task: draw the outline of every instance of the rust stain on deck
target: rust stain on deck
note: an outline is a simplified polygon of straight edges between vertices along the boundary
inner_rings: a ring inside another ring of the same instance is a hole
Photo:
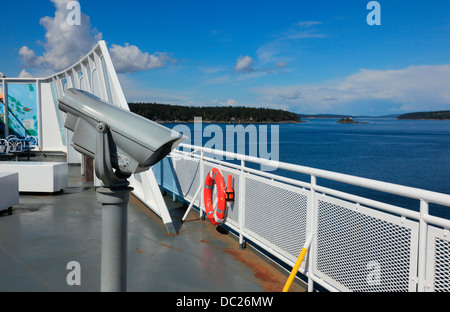
[[[245,265],[251,269],[256,279],[258,279],[260,284],[266,292],[281,292],[286,282],[287,278],[276,268],[275,269],[276,264],[270,264],[259,257],[255,257],[253,253],[250,258],[245,250],[225,249],[224,251],[238,261]],[[303,292],[306,290],[299,285],[294,282],[290,288],[290,292]]]

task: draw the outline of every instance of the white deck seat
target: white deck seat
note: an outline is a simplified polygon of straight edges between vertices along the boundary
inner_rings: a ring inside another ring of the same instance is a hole
[[[16,172],[19,176],[19,192],[41,192],[48,193],[59,192],[68,186],[68,164],[65,162],[44,162],[22,161],[5,161],[0,163],[0,172]]]
[[[19,192],[18,173],[6,172],[0,172],[0,211],[9,210],[7,211],[11,212],[11,207],[19,203]]]

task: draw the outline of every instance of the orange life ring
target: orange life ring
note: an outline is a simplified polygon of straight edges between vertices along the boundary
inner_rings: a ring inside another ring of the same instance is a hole
[[[213,168],[208,174],[205,181],[204,190],[204,199],[206,214],[207,217],[212,224],[216,226],[221,224],[224,222],[226,205],[225,194],[225,183],[223,178],[220,172],[217,168]],[[213,188],[214,190],[214,184],[216,185],[218,194],[218,203],[216,208],[214,209],[212,198]]]

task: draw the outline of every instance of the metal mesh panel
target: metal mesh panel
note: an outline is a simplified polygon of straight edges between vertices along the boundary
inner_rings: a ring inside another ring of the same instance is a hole
[[[431,255],[428,260],[427,267],[427,276],[426,280],[432,283],[431,291],[440,292],[446,292],[450,291],[450,240],[448,230],[445,230],[433,227],[429,227],[428,249],[427,254]]]
[[[182,194],[183,197],[190,201],[192,200],[194,196],[197,191],[200,184],[200,164],[199,160],[189,157],[180,157],[182,156],[172,158],[176,174],[176,180],[178,187],[178,192]],[[200,193],[194,204],[198,205],[201,198]]]
[[[347,202],[328,197],[324,197],[318,200],[318,223],[316,247],[316,267],[320,277],[339,289],[355,291],[406,291],[416,288],[412,278],[416,276],[416,266],[417,252],[411,245],[417,243],[418,231],[417,223],[398,217],[376,211]]]
[[[435,291],[443,291],[447,292],[450,291],[450,241],[438,238],[436,239],[435,260],[435,265],[434,288]]]
[[[245,231],[279,252],[290,260],[295,262],[300,252],[305,241],[305,236],[307,221],[306,213],[307,215],[308,191],[297,188],[267,179],[248,175],[245,179]]]

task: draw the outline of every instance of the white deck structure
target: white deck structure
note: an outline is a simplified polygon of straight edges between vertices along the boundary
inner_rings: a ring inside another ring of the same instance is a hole
[[[3,211],[9,209],[13,206],[19,203],[19,178],[18,173],[4,172],[0,172],[0,211]]]
[[[59,192],[68,186],[68,164],[61,162],[47,162],[25,161],[4,161],[0,163],[0,172],[18,173],[19,183],[19,192],[37,192],[48,193]]]

